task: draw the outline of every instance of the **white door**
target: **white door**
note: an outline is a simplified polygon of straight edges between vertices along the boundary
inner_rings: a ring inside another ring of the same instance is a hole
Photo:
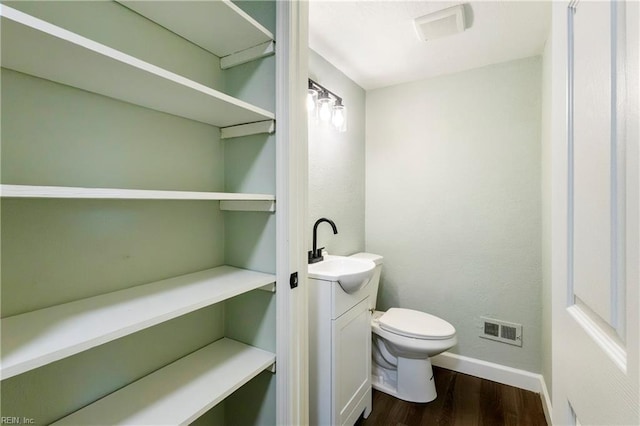
[[[552,120],[553,296],[553,420],[555,424],[606,425],[620,424],[639,425],[640,338],[639,245],[640,236],[638,203],[640,199],[638,133],[638,29],[639,23],[638,2],[573,1],[553,3],[552,54]]]

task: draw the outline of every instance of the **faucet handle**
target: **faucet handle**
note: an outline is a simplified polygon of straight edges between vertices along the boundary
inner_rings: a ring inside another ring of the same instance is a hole
[[[323,261],[322,250],[325,247],[321,247],[323,248],[318,249],[314,252],[313,250],[309,251],[308,252],[308,263],[311,264]]]

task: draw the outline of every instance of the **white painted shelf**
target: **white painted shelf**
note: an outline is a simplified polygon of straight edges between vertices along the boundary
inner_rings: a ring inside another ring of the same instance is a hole
[[[53,424],[58,425],[185,425],[192,422],[244,384],[275,362],[275,354],[225,338],[223,338],[123,388]]]
[[[204,200],[239,201],[268,201],[270,205],[275,199],[275,195],[265,194],[254,194],[207,192],[177,191],[146,190],[126,189],[98,188],[65,187],[53,186],[9,185],[3,184],[0,188],[0,197],[5,198],[56,198],[79,199],[129,199],[152,200]]]
[[[4,5],[0,5],[2,33],[2,67],[92,92],[145,107],[220,127],[224,127],[274,119],[273,113],[240,100],[156,66]]]
[[[187,2],[171,1],[120,1],[118,2],[197,45],[219,57],[224,57],[273,40],[273,34],[229,0],[219,0],[215,1],[191,1]]]
[[[0,378],[5,379],[53,362],[199,309],[225,300],[246,292],[266,286],[275,282],[275,276],[268,274],[226,266],[211,269],[164,280],[1,319],[0,326],[2,331],[1,342]]]

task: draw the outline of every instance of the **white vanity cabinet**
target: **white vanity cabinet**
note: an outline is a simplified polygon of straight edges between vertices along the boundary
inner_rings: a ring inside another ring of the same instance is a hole
[[[366,418],[371,411],[372,399],[370,375],[371,369],[371,316],[367,286],[352,294],[345,293],[337,282],[309,278],[310,364],[310,425],[353,425],[363,412]]]

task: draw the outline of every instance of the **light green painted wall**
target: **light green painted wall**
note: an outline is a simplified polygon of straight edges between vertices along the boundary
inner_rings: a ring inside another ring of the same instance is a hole
[[[223,238],[222,215],[214,202],[111,201],[104,200],[7,199],[2,201],[2,313],[4,317],[179,275],[221,265],[223,261]]]
[[[271,214],[259,212],[224,212],[225,220],[226,243],[225,248],[225,263],[233,266],[271,273],[275,273],[275,217]]]
[[[2,69],[2,183],[152,189],[208,191],[222,191],[224,184],[224,151],[218,128],[140,107],[13,71]]]
[[[2,1],[7,5],[103,44],[208,86],[220,89],[223,77],[219,65],[219,58],[197,46],[161,27],[144,17],[113,1],[96,0],[66,1]]]
[[[275,328],[277,311],[275,294],[259,290],[254,290],[226,302],[225,335],[237,340],[269,351],[276,352],[276,332]],[[265,370],[225,400],[225,425],[276,425],[276,375]]]
[[[261,373],[251,381],[235,392],[225,400],[225,424],[229,426],[244,425],[276,425],[276,384],[275,375],[267,371]]]
[[[275,166],[275,135],[258,134],[239,138],[230,139],[225,142],[225,158],[227,166],[225,170],[224,183],[225,190],[230,192],[263,193],[274,194],[276,173]]]
[[[224,92],[230,95],[247,102],[270,111],[275,111],[275,87],[273,83],[275,82],[275,56],[270,56],[234,67],[223,71],[224,81]]]
[[[225,424],[225,402],[217,405],[201,416],[192,423],[191,422],[191,426],[219,426]]]
[[[333,234],[330,226],[324,224],[318,227],[318,247],[326,247],[330,254],[346,255],[365,250],[365,91],[348,77],[318,54],[309,50],[309,68],[310,78],[342,97],[347,110],[348,120],[347,132],[341,133],[314,122],[309,122],[309,226],[313,225],[318,218],[326,217],[334,221],[339,231],[338,235]],[[309,251],[312,247],[312,227],[307,230],[307,245]]]
[[[73,200],[4,200],[2,206],[3,282],[2,315],[7,316],[219,265],[224,262],[224,218],[214,202]],[[8,70],[2,71],[2,183],[18,184],[86,186],[125,188],[218,191],[224,188],[224,152],[217,128],[146,109]]]
[[[254,290],[254,291],[240,295],[226,302],[225,335],[234,339],[272,352],[276,352],[275,329],[272,325],[275,323],[276,309],[275,297],[272,293],[261,290]]]
[[[411,308],[436,315],[450,322],[457,330],[458,344],[450,351],[463,355],[537,373],[541,372],[541,287],[542,283],[541,236],[541,57],[532,57],[375,90],[367,92],[366,250],[384,256],[378,307],[385,310],[391,307]],[[523,324],[523,346],[519,347],[479,338],[482,316]]]
[[[71,200],[2,200],[2,317],[228,263],[267,272],[275,272],[275,214],[219,211],[218,202]],[[2,183],[206,191],[275,192],[275,137],[263,135],[220,141],[218,128],[154,111],[3,69],[2,74]],[[275,294],[257,291],[140,332],[10,379],[2,384],[2,415],[22,415],[35,418],[39,425],[49,423],[225,335],[275,351]],[[219,59],[114,2],[17,2],[15,7],[207,85],[273,111],[275,107],[275,60],[272,56],[225,72],[219,70]],[[273,424],[275,420],[275,375],[266,372],[234,394],[230,411],[224,402],[203,416],[199,424]],[[245,3],[241,6],[268,26],[275,27],[275,2]]]
[[[276,1],[272,0],[231,0],[238,6],[258,22],[275,35],[276,31]]]

